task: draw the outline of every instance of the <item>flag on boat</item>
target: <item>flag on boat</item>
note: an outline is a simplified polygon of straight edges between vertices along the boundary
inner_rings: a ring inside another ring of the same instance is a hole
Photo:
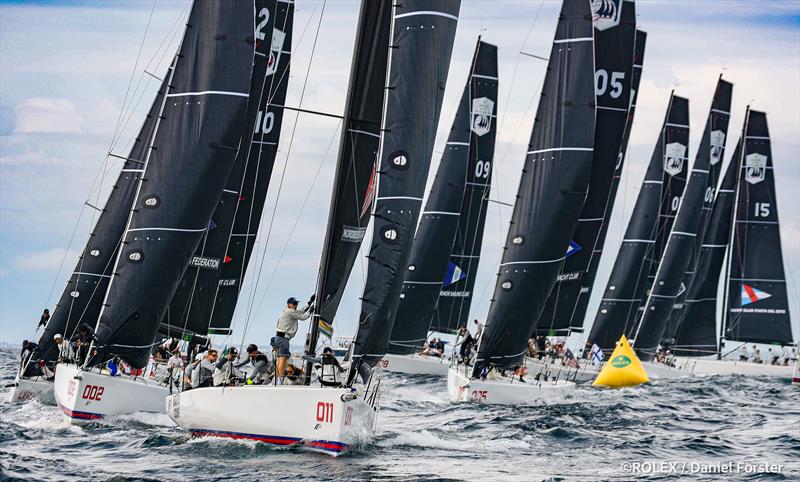
[[[449,262],[447,268],[444,281],[444,286],[449,286],[465,278],[466,274],[459,266],[452,262]]]
[[[578,368],[579,366],[578,362],[572,351],[568,348],[566,350],[565,357],[567,361],[566,363],[568,367]]]
[[[600,363],[604,360],[604,356],[602,350],[597,344],[593,344],[591,351],[591,356],[590,358],[593,364],[594,362]]]
[[[763,300],[772,296],[771,294],[757,289],[751,286],[742,283],[741,292],[741,306],[743,306]]]
[[[644,368],[639,359],[633,350],[624,334],[623,334],[618,342],[616,347],[610,358],[609,362],[605,364],[592,385],[616,388],[634,386],[649,382],[649,378]]]
[[[320,318],[318,323],[319,327],[319,333],[331,339],[333,335],[333,329],[332,325],[326,322],[322,319]]]

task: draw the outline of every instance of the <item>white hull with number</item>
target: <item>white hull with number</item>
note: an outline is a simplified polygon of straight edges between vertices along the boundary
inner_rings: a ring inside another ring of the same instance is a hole
[[[530,378],[524,383],[517,380],[512,383],[509,379],[504,377],[494,380],[485,380],[470,379],[462,367],[448,369],[448,391],[452,400],[458,402],[473,402],[481,404],[520,405],[534,406],[555,404],[568,402],[575,391],[576,387],[575,383],[562,380],[538,382]]]
[[[113,376],[95,371],[83,371],[73,364],[59,364],[56,370],[54,389],[56,402],[68,420],[77,424],[100,419],[112,415],[119,415],[137,412],[156,412],[163,413],[165,409],[165,400],[170,391],[164,384],[143,378],[134,379],[124,376]]]
[[[724,360],[697,358],[678,358],[679,362],[683,361],[691,365],[687,368],[696,374],[709,375],[734,375],[757,376],[768,376],[789,379],[792,377],[793,366],[763,364],[732,360]]]
[[[447,375],[450,364],[449,358],[429,356],[419,354],[407,355],[400,355],[388,354],[383,357],[380,363],[382,369],[394,372],[416,375],[434,375],[443,376]]]
[[[539,373],[546,375],[548,379],[553,379],[571,381],[578,384],[590,382],[594,380],[602,367],[602,364],[594,365],[585,360],[579,360],[580,364],[578,368],[561,365],[561,360],[526,358],[524,363],[528,369],[529,376]]]
[[[345,452],[352,446],[370,438],[374,428],[377,409],[365,400],[361,393],[345,388],[294,386],[251,385],[234,387],[213,387],[193,389],[168,397],[166,405],[168,415],[181,427],[191,432],[193,436],[209,436],[236,439],[248,439],[279,446],[296,446],[302,449],[337,456]]]
[[[43,403],[51,405],[55,405],[54,390],[53,391],[54,383],[41,378],[34,379],[30,378],[17,378],[13,383],[9,401],[12,403],[18,403],[36,399]]]

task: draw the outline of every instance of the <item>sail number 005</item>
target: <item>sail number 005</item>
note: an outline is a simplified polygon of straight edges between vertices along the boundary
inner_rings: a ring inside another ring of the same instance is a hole
[[[596,92],[596,96],[601,96],[605,94],[609,87],[611,88],[609,95],[614,99],[619,98],[623,90],[622,80],[626,77],[624,72],[611,72],[609,77],[609,72],[604,69],[600,69],[595,72]]]

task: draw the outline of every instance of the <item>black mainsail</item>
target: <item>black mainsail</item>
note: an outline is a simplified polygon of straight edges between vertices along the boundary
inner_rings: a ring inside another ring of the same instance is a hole
[[[787,345],[793,343],[781,244],[780,229],[774,180],[775,176],[766,113],[748,110],[736,197],[732,239],[729,256],[728,276],[726,281],[727,299],[725,310],[723,338],[734,341]]]
[[[207,229],[233,165],[242,136],[254,54],[253,41],[253,3],[242,2],[234,5],[220,1],[206,1],[193,4],[162,108],[154,129],[153,141],[144,158],[143,170],[101,313],[95,330],[100,356],[93,361],[117,354],[136,368],[146,365],[159,324],[195,250]]]
[[[635,50],[632,73],[630,102],[627,119],[618,156],[618,160],[611,183],[608,199],[606,203],[600,228],[592,253],[587,270],[583,275],[583,280],[570,322],[570,332],[583,332],[585,319],[590,299],[605,243],[613,212],[613,208],[619,186],[631,132],[634,124],[634,118],[640,82],[642,74],[647,35],[645,31],[636,30]]]
[[[562,6],[524,166],[485,329],[481,338],[473,376],[479,376],[483,368],[489,366],[510,367],[519,363],[524,354],[527,341],[551,291],[585,200],[591,172],[595,129],[594,44],[592,18],[589,2],[581,0],[565,0]]]
[[[70,339],[81,323],[94,323],[99,315],[109,282],[121,239],[125,229],[128,214],[142,176],[144,159],[152,140],[155,124],[161,110],[168,80],[171,76],[172,67],[170,67],[147,114],[144,122],[123,165],[97,221],[90,234],[89,239],[40,339],[37,350],[40,360],[55,361],[59,355],[54,340],[55,334],[62,334],[66,340]]]
[[[375,364],[385,353],[402,287],[403,276],[408,264],[414,232],[418,219],[437,129],[459,13],[460,1],[444,0],[405,0],[395,7],[390,65],[376,204],[374,211],[374,229],[368,260],[367,278],[363,294],[358,333],[355,338],[353,353],[354,362],[349,377],[352,382],[357,369]]]
[[[717,312],[717,293],[722,268],[731,233],[732,213],[741,155],[741,139],[735,149],[717,193],[710,219],[697,256],[694,278],[688,288],[681,320],[679,324],[675,342],[670,348],[674,354],[682,356],[703,356],[712,354],[718,351]]]
[[[717,180],[711,174],[713,157],[715,167],[724,153],[725,139],[727,135],[732,89],[732,84],[720,79],[717,85],[706,124],[692,169],[680,202],[671,231],[658,267],[656,276],[648,294],[641,320],[635,336],[635,344],[638,355],[646,361],[652,358],[666,331],[668,322],[678,299],[686,289],[683,281],[688,270],[695,271],[690,265],[697,242],[698,233],[701,237],[700,226],[706,207],[711,201]],[[675,332],[667,333],[670,343]]]
[[[591,287],[584,278],[596,250],[603,248],[599,240],[605,213],[614,203],[612,187],[613,179],[620,163],[621,146],[630,108],[634,58],[636,15],[634,1],[618,2],[616,8],[608,9],[608,2],[593,2],[595,45],[595,90],[597,101],[597,117],[595,127],[594,148],[589,189],[577,226],[567,249],[566,256],[555,284],[533,333],[547,335],[568,334],[571,326],[576,325],[575,316],[580,315],[581,324],[585,313],[576,313],[577,302],[585,286]]]
[[[473,189],[481,193],[486,192],[493,159],[496,129],[496,110],[498,78],[497,63],[497,47],[483,42],[479,38],[473,57],[470,71],[437,172],[417,229],[387,350],[388,354],[413,354],[424,344],[441,291],[465,279],[473,268],[471,261],[475,258],[461,258],[455,262],[450,259],[461,222],[460,217],[466,208],[465,227],[478,228],[478,221],[485,220],[484,201],[471,195]],[[468,315],[460,305],[456,320],[443,320],[445,325],[458,327],[452,323]],[[473,232],[464,232],[464,240],[474,242],[477,234]],[[476,204],[465,205],[465,199]]]
[[[251,133],[250,143],[244,142],[238,152],[235,163],[205,235],[200,243],[161,323],[161,333],[168,336],[228,334],[247,265],[254,245],[277,152],[289,76],[292,24],[294,4],[275,0],[256,0],[255,53],[246,119],[247,123],[246,132]]]
[[[687,171],[686,155],[688,146],[689,126],[688,100],[672,94],[663,125],[638,196],[588,340],[604,349],[613,349],[621,334],[631,335],[643,297],[650,286],[650,272],[661,256],[659,241],[671,230],[672,213],[678,209]]]
[[[362,1],[354,50],[331,202],[316,291],[317,297],[313,316],[317,323],[312,325],[305,353],[312,359],[315,355],[320,328],[332,325],[369,222],[377,186],[376,168],[379,149],[392,20],[392,2]],[[311,362],[307,362],[307,375],[311,370]],[[307,376],[306,385],[311,380]]]

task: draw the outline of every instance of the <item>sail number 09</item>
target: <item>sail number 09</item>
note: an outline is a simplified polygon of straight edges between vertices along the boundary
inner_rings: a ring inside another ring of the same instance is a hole
[[[609,95],[614,99],[619,98],[623,90],[622,80],[626,77],[624,72],[611,72],[609,77],[609,72],[604,69],[600,69],[595,72],[596,92],[596,96],[601,96],[605,94],[609,87],[611,88]]]
[[[480,160],[476,162],[475,171],[475,178],[482,178],[486,179],[489,175],[491,167],[491,161],[482,161]]]

